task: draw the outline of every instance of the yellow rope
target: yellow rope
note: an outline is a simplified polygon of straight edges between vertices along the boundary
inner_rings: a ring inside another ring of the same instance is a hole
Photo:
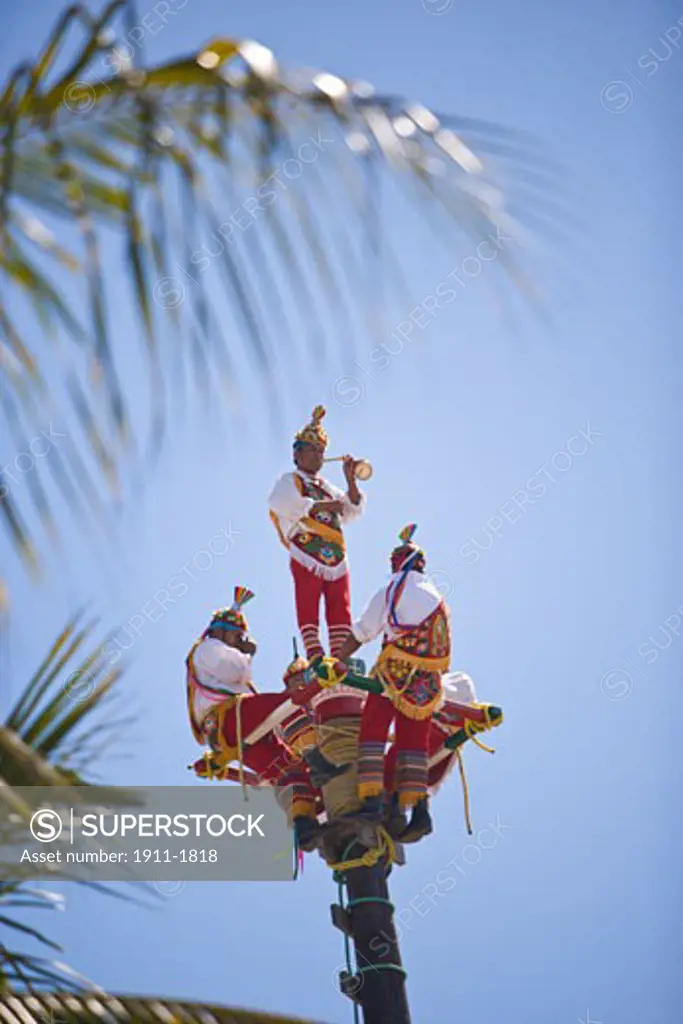
[[[341,873],[361,867],[372,867],[385,856],[389,864],[395,862],[395,845],[391,837],[383,826],[379,826],[378,830],[380,842],[378,846],[368,850],[362,857],[336,863],[328,864],[332,869]]]
[[[322,689],[332,688],[344,682],[348,672],[347,668],[338,659],[328,656],[322,658],[317,670],[317,683]]]
[[[247,789],[244,776],[244,772],[243,751],[244,751],[242,730],[241,707],[242,698],[246,695],[242,694],[236,696],[236,705],[235,709],[236,719],[236,731],[239,779],[245,802],[248,801]]]
[[[466,719],[463,727],[468,739],[481,749],[491,754],[495,753],[495,749],[488,746],[478,739],[475,734],[481,732],[490,730],[500,725],[503,720],[502,716],[494,722],[490,719],[490,705],[484,704],[472,704],[484,712],[485,720],[482,724],[471,719]]]
[[[241,701],[247,694],[240,694],[219,705],[216,710],[216,733],[219,750],[213,749],[205,754],[205,760],[207,771],[207,778],[223,780],[228,776],[228,770],[232,761],[237,760],[239,767],[239,778],[245,801],[248,801],[247,789],[244,772],[244,747],[241,714]],[[237,746],[233,748],[226,742],[224,732],[224,721],[226,714],[235,707]],[[218,770],[213,770],[215,762]]]
[[[471,823],[468,786],[462,757],[460,748],[457,748],[456,753],[463,792],[464,804],[464,810],[467,830],[469,835],[473,834]]]
[[[479,703],[471,705],[483,710],[485,719],[482,723],[469,719],[465,720],[463,727],[468,739],[473,741],[478,747],[491,754],[495,753],[495,749],[486,745],[477,738],[476,733],[490,730],[499,725],[503,720],[502,715],[495,722],[490,719],[490,705]],[[456,754],[463,792],[465,818],[468,834],[472,835],[473,831],[471,826],[469,792],[461,748],[456,748]]]
[[[345,763],[356,758],[358,753],[357,747],[360,724],[360,715],[330,719],[326,722],[317,724],[315,727],[318,745],[319,749],[324,749],[325,756],[335,764]]]

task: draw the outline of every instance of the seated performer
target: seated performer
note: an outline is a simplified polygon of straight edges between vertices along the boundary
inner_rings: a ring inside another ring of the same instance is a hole
[[[211,750],[207,756],[211,763],[226,766],[236,758],[258,775],[259,779],[274,786],[293,785],[292,819],[300,845],[305,849],[317,831],[315,796],[306,768],[271,731],[253,744],[244,745],[244,740],[290,697],[289,689],[279,693],[257,693],[252,682],[251,662],[257,648],[248,631],[248,624],[241,608],[253,597],[252,591],[236,586],[233,605],[215,612],[209,625],[189,653],[186,661],[188,710],[193,733],[197,742],[209,744]]]
[[[348,770],[349,764],[335,765],[325,757],[318,748],[319,739],[311,713],[304,707],[300,707],[277,727],[276,733],[283,743],[299,757],[304,759],[309,769],[311,784],[317,789]],[[306,659],[298,655],[296,641],[294,641],[294,659],[287,668],[283,677],[283,681],[288,690],[304,687],[309,687],[316,678]],[[314,697],[312,703],[320,699]]]
[[[442,701],[442,674],[448,670],[450,662],[450,625],[448,609],[437,589],[424,577],[426,555],[412,540],[416,527],[412,524],[400,532],[401,543],[391,554],[392,575],[388,585],[380,589],[372,599],[338,654],[343,662],[361,646],[383,633],[382,650],[370,675],[384,683],[384,695],[369,694],[364,708],[359,741],[358,791],[368,817],[378,820],[382,813],[384,750],[390,726],[395,719],[397,762],[396,784],[401,810],[412,806],[411,821],[398,838],[402,842],[413,842],[432,831],[427,788],[428,777],[427,754],[431,717]]]
[[[269,498],[270,515],[280,538],[290,555],[290,567],[293,578],[297,620],[308,660],[324,654],[320,636],[320,600],[324,598],[331,656],[336,656],[349,632],[351,623],[350,582],[342,525],[359,517],[364,510],[364,497],[359,489],[355,475],[356,461],[350,456],[344,456],[343,467],[348,487],[345,493],[319,476],[328,439],[322,424],[326,409],[318,405],[313,412],[311,422],[296,435],[293,452],[296,470],[285,474],[277,481]]]

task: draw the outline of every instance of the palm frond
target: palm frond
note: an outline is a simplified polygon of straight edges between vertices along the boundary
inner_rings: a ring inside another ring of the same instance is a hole
[[[147,996],[115,995],[92,993],[81,995],[55,991],[5,997],[8,1012],[18,1014],[10,1020],[19,1020],[24,1024],[43,1024],[47,1021],[68,1021],[74,1024],[100,1024],[104,1020],[110,1024],[148,1021],[183,1022],[187,1024],[293,1024],[314,1024],[302,1019],[221,1005]]]
[[[111,668],[111,656],[107,654],[108,637],[102,640],[84,656],[80,653],[86,643],[92,643],[96,621],[79,626],[80,615],[71,619],[53,643],[0,729],[0,777],[11,786],[64,784],[66,779],[73,781],[72,753],[83,750],[84,745],[97,733],[99,745],[115,727],[109,720],[101,722],[96,714],[122,674],[122,667]]]
[[[0,385],[11,397],[15,445],[25,444],[55,413],[68,440],[59,445],[61,499],[76,513],[106,487],[120,494],[122,464],[133,456],[133,434],[151,459],[181,401],[177,382],[191,382],[204,402],[216,388],[238,399],[249,373],[262,382],[264,406],[274,414],[290,383],[282,356],[331,361],[348,343],[347,321],[369,322],[356,308],[375,261],[386,263],[387,294],[400,294],[401,258],[385,258],[392,241],[377,217],[383,180],[410,183],[409,204],[437,221],[452,254],[457,239],[468,251],[490,232],[510,230],[517,186],[521,181],[528,195],[543,192],[544,183],[529,185],[542,160],[527,138],[478,121],[439,116],[421,106],[328,73],[285,72],[269,49],[251,40],[217,38],[197,52],[157,66],[139,67],[123,54],[117,32],[130,0],[113,0],[95,17],[78,3],[65,12],[37,60],[17,67],[0,97],[0,288],[6,293],[0,314]],[[36,561],[36,511],[51,523],[56,495],[50,487],[14,488],[4,479],[0,486],[0,513],[15,550],[28,563]],[[121,303],[120,280],[128,286],[142,342],[132,356],[129,332],[118,332],[111,305]],[[139,369],[148,375],[148,417],[132,407],[124,382]],[[516,253],[510,248],[493,272],[529,290]],[[65,455],[67,444],[79,454],[81,473]],[[34,461],[33,473],[45,475],[49,460]],[[123,242],[122,259],[111,255],[114,241]],[[37,321],[39,331],[26,331],[27,314]],[[57,55],[69,43],[70,51],[60,65]],[[491,186],[501,176],[506,191]]]
[[[112,690],[122,673],[122,667],[112,668],[106,638],[93,645],[97,623],[84,621],[81,613],[68,621],[48,649],[0,728],[0,803],[8,814],[2,819],[11,822],[10,814],[28,821],[33,810],[21,797],[21,787],[87,785],[92,779],[92,767],[119,724],[109,716],[101,716]],[[0,987],[36,989],[42,987],[78,990],[86,981],[62,963],[10,950],[5,943],[0,943]],[[42,931],[23,921],[24,910],[61,909],[62,901],[58,895],[16,880],[0,880],[0,928],[6,933],[16,933],[58,950],[58,946]],[[111,893],[116,891],[100,885],[94,888]]]
[[[0,1006],[2,1002],[11,1003],[17,999],[15,992],[27,992],[34,996],[41,992],[55,990],[68,993],[76,993],[85,989],[94,987],[88,979],[61,961],[13,952],[0,942]]]

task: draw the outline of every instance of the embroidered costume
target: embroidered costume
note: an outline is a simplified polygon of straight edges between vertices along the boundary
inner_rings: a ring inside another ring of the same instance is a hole
[[[361,494],[359,504],[354,504],[347,494],[319,476],[298,469],[282,476],[274,486],[269,499],[270,514],[279,536],[290,555],[290,566],[293,577],[297,618],[307,659],[325,654],[320,638],[320,600],[324,598],[331,655],[335,656],[349,632],[351,620],[349,571],[342,525],[361,516],[366,499]],[[296,435],[294,449],[309,444],[322,453],[326,449],[328,438],[321,422],[325,414],[323,406],[317,406],[313,413],[311,422]],[[340,515],[314,508],[318,502],[337,500],[344,504]]]
[[[477,700],[474,685],[468,674],[461,672],[454,672],[446,675],[443,680],[443,702],[440,708],[434,712],[430,726],[428,742],[428,787],[430,794],[436,793],[456,764],[458,753],[445,747],[446,740],[461,730],[465,722],[460,705],[477,705]],[[397,757],[398,751],[394,742],[386,755],[384,769],[384,786],[387,793],[394,793],[395,789]]]
[[[442,675],[450,666],[450,631],[449,612],[439,592],[423,575],[424,553],[411,540],[416,527],[410,526],[400,533],[401,545],[392,552],[392,576],[388,586],[378,591],[359,620],[351,628],[358,644],[369,642],[383,632],[382,650],[370,675],[381,680],[385,689],[382,695],[370,694],[365,705],[360,732],[358,778],[360,799],[377,798],[384,790],[384,750],[390,726],[395,720],[396,783],[401,809],[415,805],[427,796],[427,755],[431,718],[442,702]]]
[[[244,740],[290,697],[286,690],[280,693],[257,693],[252,682],[251,655],[232,644],[237,636],[248,640],[248,626],[241,608],[254,596],[247,588],[236,587],[234,605],[215,612],[208,627],[189,653],[186,661],[188,710],[192,730],[196,740],[210,747],[210,756],[217,765],[226,766],[233,760],[238,760],[256,774],[262,782],[274,785],[295,787],[291,812],[294,817],[315,815],[315,793],[311,787],[306,766],[270,731],[255,743],[245,745]],[[218,631],[226,637],[225,642],[209,635]]]

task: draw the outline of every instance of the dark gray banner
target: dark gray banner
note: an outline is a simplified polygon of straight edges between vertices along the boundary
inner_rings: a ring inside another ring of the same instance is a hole
[[[150,882],[291,880],[293,876],[293,838],[283,807],[291,792],[268,788],[248,789],[246,801],[240,788],[217,784],[205,787],[143,787],[128,789],[113,787],[13,787],[9,793],[0,793],[0,877],[15,879],[31,877],[100,881],[146,881]]]

